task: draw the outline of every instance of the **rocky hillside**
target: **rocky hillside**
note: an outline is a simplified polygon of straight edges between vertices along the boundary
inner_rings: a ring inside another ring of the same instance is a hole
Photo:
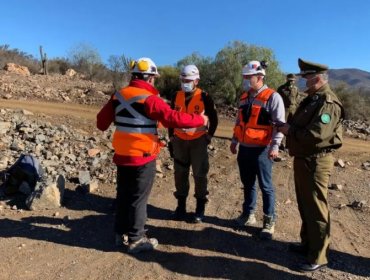
[[[345,82],[348,86],[355,88],[362,88],[368,90],[370,94],[370,73],[359,69],[353,69],[349,68],[347,69],[335,69],[329,70],[329,78],[332,84],[335,85]]]
[[[4,70],[0,70],[0,99],[25,99],[40,100],[67,103],[92,105],[105,103],[108,97],[114,90],[112,86],[108,84],[89,81],[83,79],[77,74],[71,76],[55,74],[46,76],[42,75],[24,75],[14,72]]]

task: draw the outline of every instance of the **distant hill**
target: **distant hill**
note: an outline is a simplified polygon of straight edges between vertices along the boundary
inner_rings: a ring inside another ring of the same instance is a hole
[[[370,72],[365,71],[358,69],[353,69],[349,68],[347,69],[333,69],[329,70],[329,80],[332,85],[336,85],[344,82],[351,87],[358,88],[362,88],[370,90]]]
[[[329,72],[329,83],[333,86],[335,86],[343,83],[347,84],[349,88],[357,89],[361,88],[370,94],[370,72],[364,71],[359,69],[349,68],[344,69],[331,69],[327,72]],[[298,87],[301,89],[305,88],[305,80],[299,78],[298,83]]]

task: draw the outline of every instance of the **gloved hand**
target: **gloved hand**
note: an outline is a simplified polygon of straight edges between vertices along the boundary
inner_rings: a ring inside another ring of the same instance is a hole
[[[233,141],[230,145],[230,150],[232,154],[236,154],[237,152],[237,147],[238,143],[234,142]]]

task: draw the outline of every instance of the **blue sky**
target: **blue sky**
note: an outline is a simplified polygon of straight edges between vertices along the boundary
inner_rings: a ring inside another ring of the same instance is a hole
[[[257,1],[243,0],[228,1],[192,0],[121,1],[117,0],[9,0],[1,2],[0,33],[0,45],[9,44],[11,48],[17,48],[39,58],[38,48],[41,44],[49,57],[67,57],[69,51],[80,42],[95,47],[105,63],[110,55],[124,55],[134,58],[145,56],[152,58],[158,66],[173,65],[179,60],[193,52],[212,57],[231,41],[238,40],[272,49],[284,72],[298,72],[297,57],[327,64],[332,68],[358,68],[370,72],[370,0],[313,0],[309,1],[289,0],[261,0]]]

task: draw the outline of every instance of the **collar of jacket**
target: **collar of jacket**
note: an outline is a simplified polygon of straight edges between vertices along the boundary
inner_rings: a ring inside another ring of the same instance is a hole
[[[259,90],[255,91],[256,90],[251,90],[248,92],[249,96],[254,98],[255,97],[261,92],[267,88],[267,85],[263,85]]]
[[[158,95],[159,93],[159,91],[157,89],[147,82],[142,80],[136,79],[134,80],[132,80],[129,85],[130,86],[138,88],[141,88],[147,90],[155,95]]]
[[[318,95],[322,95],[327,91],[331,91],[330,87],[328,83],[326,83],[323,85],[318,89],[316,91],[310,92],[309,89],[307,90],[303,92],[307,94],[310,96]]]

